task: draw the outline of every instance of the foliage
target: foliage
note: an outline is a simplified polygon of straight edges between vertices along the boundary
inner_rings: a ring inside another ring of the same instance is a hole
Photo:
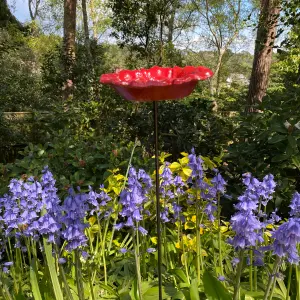
[[[260,113],[253,114],[246,116],[241,116],[238,121],[238,127],[233,134],[233,140],[228,153],[226,160],[229,164],[229,169],[233,176],[240,176],[242,169],[246,169],[258,176],[271,172],[278,180],[281,195],[277,199],[273,206],[279,207],[282,212],[286,211],[286,203],[292,191],[290,187],[294,186],[299,189],[299,144],[300,132],[298,123],[299,117],[297,112],[299,104],[299,87],[294,87],[280,93],[277,91],[268,95],[260,107]]]

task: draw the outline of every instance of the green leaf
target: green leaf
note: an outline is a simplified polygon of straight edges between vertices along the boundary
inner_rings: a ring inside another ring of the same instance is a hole
[[[298,148],[297,147],[297,142],[294,136],[289,135],[288,138],[289,145],[294,149]]]
[[[174,269],[170,270],[170,273],[174,275],[183,282],[186,283],[188,283],[188,280],[184,272],[182,271],[184,270],[178,269]]]
[[[232,297],[228,291],[222,284],[218,279],[211,275],[211,273],[207,271],[204,272],[203,279],[204,291],[208,299],[209,300],[230,300],[233,298]]]
[[[48,243],[46,238],[43,238],[44,249],[46,256],[47,264],[48,266],[51,279],[56,300],[63,300],[63,295],[59,282],[58,276],[56,270],[54,259],[52,255],[52,245]]]
[[[33,257],[31,262],[30,269],[30,279],[32,291],[33,295],[35,300],[42,300],[42,299],[39,287],[37,275],[38,273],[36,265],[36,257]]]
[[[275,144],[284,140],[286,140],[287,136],[286,135],[282,135],[276,134],[275,135],[271,137],[272,138],[268,140],[268,143],[271,144]]]
[[[243,300],[261,299],[263,299],[265,293],[261,291],[253,292],[247,291],[242,297]]]
[[[293,156],[292,159],[293,164],[299,169],[300,167],[300,156]]]
[[[283,122],[278,123],[276,122],[275,122],[271,124],[271,129],[272,129],[277,132],[280,133],[287,133],[287,129],[284,125]]]
[[[198,284],[197,279],[193,279],[190,286],[190,299],[193,300],[200,300],[198,288]]]
[[[288,156],[284,154],[279,154],[281,155],[277,155],[272,158],[272,162],[280,162],[285,160],[288,159]]]
[[[144,300],[157,300],[158,298],[159,291],[159,287],[157,286],[153,286],[155,287],[149,287],[151,288],[147,289],[145,293],[143,293],[142,298]],[[166,295],[163,290],[163,293],[162,298],[165,299],[168,297]]]
[[[106,291],[109,292],[110,296],[111,295],[117,296],[117,294],[115,290],[111,287],[100,282],[99,282],[96,284]]]

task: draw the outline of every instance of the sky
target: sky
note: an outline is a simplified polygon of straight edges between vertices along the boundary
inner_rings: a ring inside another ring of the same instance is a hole
[[[15,16],[20,22],[25,22],[30,20],[29,10],[28,5],[28,0],[7,0],[8,3],[12,12]]]

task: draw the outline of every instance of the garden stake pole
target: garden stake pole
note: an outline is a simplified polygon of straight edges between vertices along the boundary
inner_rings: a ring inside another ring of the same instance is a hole
[[[153,101],[154,124],[154,128],[155,148],[155,157],[156,179],[156,210],[157,232],[157,241],[158,263],[158,273],[159,295],[159,300],[162,300],[162,275],[161,266],[162,262],[161,247],[161,224],[160,207],[159,186],[159,170],[158,149],[158,105],[157,101]]]

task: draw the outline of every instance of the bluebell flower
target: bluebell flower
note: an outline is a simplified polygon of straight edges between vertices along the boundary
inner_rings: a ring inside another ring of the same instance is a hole
[[[65,259],[67,258],[62,258],[62,257],[58,259],[58,263],[61,264],[65,264],[67,260]]]
[[[233,267],[237,266],[240,261],[238,258],[233,258],[231,262],[231,263],[233,266]]]
[[[217,172],[217,173],[213,179],[212,178],[211,182],[213,185],[216,191],[222,194],[225,192],[225,187],[227,183],[226,182],[223,177],[222,177],[220,173]]]
[[[2,264],[1,263],[2,271],[2,272],[7,274],[8,272],[9,274],[9,269],[13,264],[13,262],[6,262]]]
[[[124,227],[130,227],[136,230],[139,230],[143,234],[147,234],[147,230],[140,226],[138,227],[136,226],[138,222],[142,221],[145,215],[144,204],[148,201],[147,194],[152,186],[151,178],[146,173],[144,170],[141,170],[137,173],[135,169],[131,167],[128,174],[128,186],[121,192],[120,197],[120,204],[123,206],[119,214],[121,216],[126,220],[117,224],[116,224],[115,228],[118,230]]]
[[[290,212],[290,216],[296,217],[300,217],[300,194],[297,192],[295,192],[292,199],[290,206],[291,210]]]
[[[174,180],[173,177],[172,172],[168,166],[169,166],[169,163],[166,163],[163,169],[163,171],[160,175],[160,176],[162,179],[160,186],[162,187],[167,186],[168,186],[172,185]]]
[[[238,202],[235,206],[237,211],[231,218],[231,222],[232,230],[235,231],[235,236],[227,241],[237,250],[248,248],[252,246],[256,246],[258,242],[263,242],[262,232],[261,229],[265,227],[264,223],[261,223],[257,216],[255,214],[258,206],[260,195],[258,191],[260,190],[261,184],[257,179],[252,177],[250,173],[243,174],[243,181],[246,186],[246,190],[242,196],[238,197]]]
[[[86,214],[88,207],[87,203],[88,195],[80,193],[76,194],[74,190],[69,188],[69,194],[66,198],[63,205],[64,216],[62,217],[62,221],[64,228],[62,232],[62,236],[67,242],[66,250],[71,251],[80,247],[85,246],[87,242],[87,238],[84,232],[85,228],[89,225],[84,223],[84,218]]]
[[[121,248],[119,251],[123,254],[127,253],[129,251],[125,248]]]
[[[191,152],[192,153],[188,155],[189,161],[188,165],[192,171],[190,178],[188,180],[189,184],[190,183],[194,182],[197,188],[199,185],[202,180],[204,174],[203,169],[203,161],[200,156],[196,156],[194,148],[192,148]]]
[[[61,227],[62,209],[60,205],[60,200],[57,194],[57,190],[55,186],[55,179],[50,171],[46,165],[42,172],[43,174],[41,178],[42,194],[42,198],[43,208],[45,209],[45,213],[39,218],[38,223],[39,233],[43,235],[48,235],[48,242],[55,243],[59,239]]]
[[[145,251],[148,253],[152,253],[156,251],[156,249],[154,248],[149,248]]]
[[[179,217],[180,219],[181,210],[182,212],[182,207],[175,202],[172,203],[172,208],[174,212],[173,215],[174,215],[174,219],[177,220]]]
[[[263,238],[260,229],[262,228],[262,224],[252,212],[239,212],[231,217],[231,222],[232,230],[235,231],[235,236],[231,239],[228,240],[231,245],[236,249],[243,249],[247,248],[251,246],[256,246],[257,242],[263,242]]]
[[[215,200],[211,200],[210,202],[209,200],[204,209],[204,213],[207,215],[209,220],[211,221],[209,222],[214,222],[215,218],[215,216],[214,215],[217,210],[217,205],[216,207],[217,201]]]
[[[101,184],[100,189],[100,193],[95,192],[92,188],[92,187],[89,186],[89,192],[87,201],[92,207],[91,211],[90,209],[90,215],[94,214],[94,212],[97,212],[98,216],[99,216],[103,211],[106,216],[103,217],[107,218],[109,216],[106,214],[108,210],[112,210],[112,208],[107,208],[108,202],[112,200],[111,199],[109,195],[104,191],[104,188]]]
[[[218,278],[218,280],[222,282],[226,281],[226,279],[223,275],[219,275]]]
[[[81,251],[81,255],[84,260],[88,260],[87,259],[89,256],[88,252],[84,251]]]
[[[279,222],[281,219],[281,217],[277,215],[277,209],[276,207],[275,211],[274,211],[270,214],[269,219],[266,219],[266,217],[265,217],[266,221],[265,222],[266,225],[270,224],[274,224]]]
[[[161,221],[164,223],[166,223],[170,221],[169,216],[169,209],[166,207],[164,207],[160,214],[161,218]]]
[[[167,161],[164,166],[163,171],[160,175],[161,180],[160,187],[160,193],[163,198],[174,198],[174,194],[172,190],[171,192],[171,189],[174,183],[174,180],[172,172],[169,167],[169,163]]]
[[[271,235],[274,239],[273,248],[273,253],[280,257],[287,257],[288,261],[292,264],[298,264],[300,260],[299,257],[297,246],[300,242],[300,214],[299,216],[300,208],[299,194],[297,191],[293,196],[290,206],[291,210],[290,213],[290,217],[288,221],[279,226],[275,232]]]
[[[140,226],[138,226],[138,228],[139,232],[143,235],[147,235],[148,233],[148,232],[144,227]]]
[[[184,190],[185,184],[182,179],[181,176],[177,175],[174,179],[173,183],[175,187],[176,191],[176,192],[178,196],[184,194]]]
[[[299,264],[299,258],[297,246],[300,242],[300,218],[290,218],[288,221],[279,226],[279,228],[271,235],[275,239],[273,245],[273,253],[280,257],[287,257],[288,261],[292,264]]]

